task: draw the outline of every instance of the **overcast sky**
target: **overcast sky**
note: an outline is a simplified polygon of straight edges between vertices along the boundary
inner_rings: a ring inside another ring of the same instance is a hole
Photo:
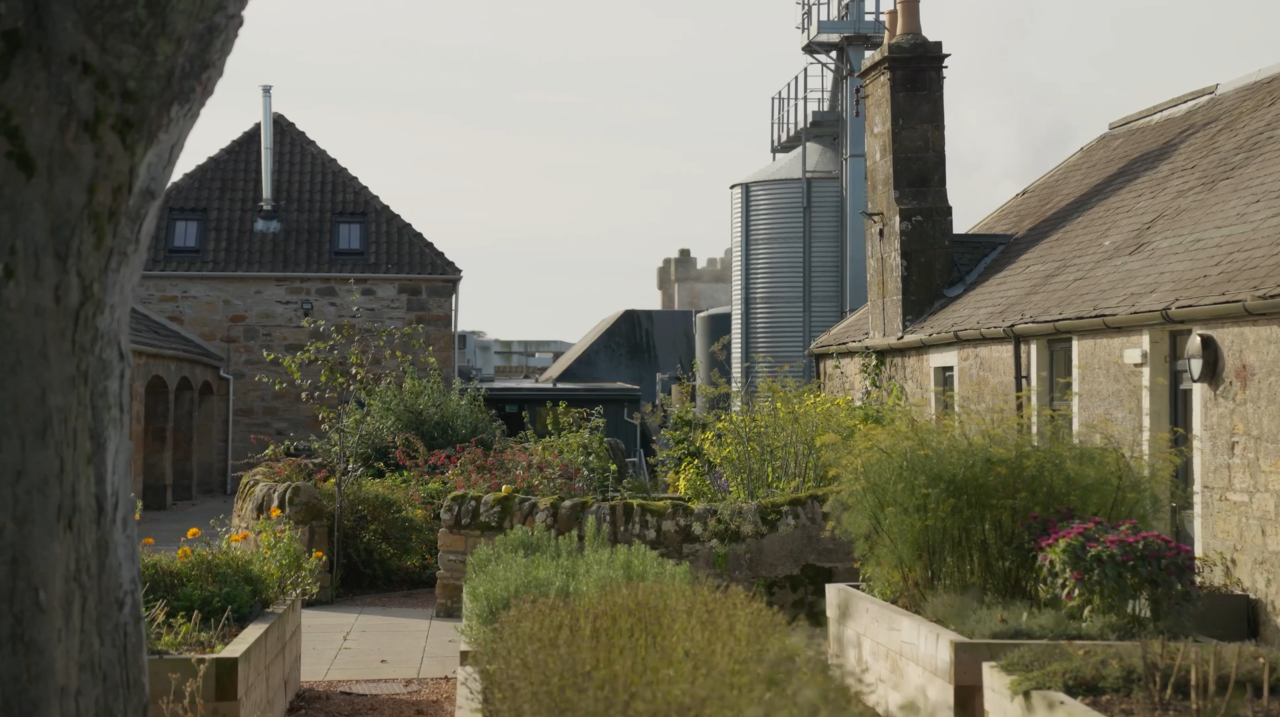
[[[259,84],[274,84],[275,106],[463,268],[461,327],[501,338],[576,340],[600,319],[621,308],[658,308],[655,272],[662,259],[688,247],[701,259],[722,254],[729,241],[729,185],[768,163],[769,100],[803,66],[793,0],[359,0],[252,0],[225,73],[186,144],[175,179],[227,144],[261,117]],[[1280,4],[1274,0],[1203,1],[1167,0],[922,0],[923,31],[951,54],[946,92],[950,196],[959,232],[968,228],[1119,118],[1185,92],[1280,62]]]

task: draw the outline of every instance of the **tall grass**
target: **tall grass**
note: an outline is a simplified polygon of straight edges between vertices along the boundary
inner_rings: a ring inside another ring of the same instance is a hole
[[[831,503],[840,530],[853,540],[874,593],[916,609],[931,595],[976,590],[988,598],[998,600],[1031,600],[1036,592],[1035,536],[1023,525],[1030,515],[1072,508],[1078,515],[1097,516],[1112,522],[1131,518],[1148,525],[1161,514],[1172,473],[1170,461],[1143,462],[1104,440],[1084,444],[1055,431],[1033,437],[1025,423],[1004,414],[964,414],[963,421],[923,419],[907,410],[889,413],[880,424],[867,424],[848,442],[831,446],[841,485]]]
[[[638,544],[611,546],[607,538],[592,524],[587,528],[585,541],[580,545],[576,535],[557,537],[547,529],[532,530],[519,526],[474,551],[468,558],[465,612],[469,629],[482,629],[494,624],[500,615],[519,601],[547,597],[585,600],[616,586],[640,583],[688,583],[692,579],[688,566],[667,559],[645,546]]]
[[[614,585],[587,599],[539,599],[517,603],[478,641],[475,661],[483,686],[483,713],[488,717],[664,717],[671,715],[696,715],[700,717],[833,717],[837,715],[872,715],[828,668],[822,647],[812,637],[789,626],[784,617],[739,589],[718,589],[704,583],[660,582],[641,585]]]

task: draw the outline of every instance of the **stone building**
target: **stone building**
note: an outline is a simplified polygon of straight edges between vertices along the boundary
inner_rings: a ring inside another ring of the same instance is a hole
[[[859,367],[870,351],[884,361],[884,372],[934,412],[993,407],[1029,413],[1038,432],[1050,413],[1082,441],[1102,432],[1121,437],[1139,454],[1190,442],[1190,459],[1177,470],[1192,504],[1171,505],[1166,527],[1202,554],[1222,551],[1260,604],[1264,639],[1280,641],[1280,366],[1272,366],[1280,336],[1280,65],[1230,83],[1199,89],[1117,121],[1104,133],[996,210],[967,235],[953,233],[947,196],[941,46],[917,32],[904,33],[866,59],[862,69],[868,118],[868,303],[817,340],[810,351],[826,391],[858,395],[865,389]]]
[[[264,449],[267,442],[308,435],[316,426],[313,410],[293,390],[277,391],[257,377],[285,378],[282,370],[266,361],[263,354],[298,352],[319,330],[301,327],[304,318],[424,327],[426,343],[445,375],[453,375],[456,302],[461,273],[456,265],[282,114],[274,113],[271,132],[263,138],[259,123],[169,187],[162,204],[141,280],[135,292],[136,303],[221,349],[235,390],[231,459],[238,462]]]
[[[222,357],[208,344],[149,312],[135,307],[131,310],[129,331],[133,363],[131,390],[131,436],[134,451],[131,490],[148,510],[166,510],[174,501],[189,501],[200,495],[226,493],[231,477],[228,460],[228,408],[231,392]]]
[[[661,310],[690,310],[698,312],[730,305],[731,250],[727,249],[723,257],[708,258],[704,267],[699,268],[697,257],[692,257],[690,249],[680,249],[677,257],[666,257],[657,272],[657,286],[661,295]]]

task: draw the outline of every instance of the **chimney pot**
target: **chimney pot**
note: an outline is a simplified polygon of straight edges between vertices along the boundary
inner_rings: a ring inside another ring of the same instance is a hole
[[[262,209],[265,214],[274,210],[273,187],[273,121],[271,85],[262,85],[263,118],[260,130],[261,143],[262,181]]]
[[[912,35],[923,35],[920,19],[919,4],[920,0],[897,0],[897,24],[895,36]]]
[[[890,43],[896,37],[897,31],[897,20],[898,14],[896,9],[892,9],[884,12],[885,38],[885,44]]]

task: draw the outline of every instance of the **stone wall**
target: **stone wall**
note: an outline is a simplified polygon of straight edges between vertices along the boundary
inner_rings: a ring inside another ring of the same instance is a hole
[[[547,527],[559,535],[582,534],[593,519],[614,543],[643,543],[669,558],[688,563],[695,572],[763,590],[771,602],[794,616],[803,615],[818,623],[824,618],[825,584],[857,578],[852,545],[827,533],[826,492],[763,501],[731,513],[714,506],[693,506],[677,500],[623,500],[599,502],[588,499],[533,498],[524,496],[459,492],[452,494],[442,507],[436,614],[443,617],[461,616],[467,556],[474,548],[518,525]]]
[[[331,571],[328,521],[328,509],[316,487],[306,482],[277,483],[270,480],[267,467],[263,466],[250,471],[240,483],[236,496],[230,525],[236,530],[248,530],[260,521],[269,517],[272,509],[276,508],[298,529],[300,545],[307,555],[318,551],[325,555],[325,564]],[[324,603],[332,601],[332,575],[327,569],[320,577],[320,589],[311,602]],[[252,532],[246,547],[254,548]]]
[[[199,681],[197,693],[203,704],[202,714],[224,717],[283,717],[301,682],[301,599],[279,603],[248,626],[218,654],[209,656],[151,656],[148,661],[148,678],[150,693],[148,717],[163,717],[167,714],[160,706],[160,699],[176,697],[179,703],[182,698],[184,684],[196,678],[199,665],[206,665],[203,679]]]
[[[230,373],[235,379],[233,459],[237,461],[263,451],[264,441],[253,442],[255,435],[269,441],[306,437],[318,427],[313,408],[303,403],[295,389],[276,392],[269,384],[256,380],[259,375],[285,379],[284,371],[267,363],[262,352],[291,353],[301,350],[310,339],[320,336],[319,331],[300,326],[306,316],[331,322],[356,319],[401,327],[415,325],[426,326],[425,340],[446,376],[452,376],[454,358],[452,302],[454,286],[451,282],[426,279],[334,278],[258,277],[188,277],[146,273],[134,292],[136,303],[195,334],[212,345],[224,347],[230,362]],[[304,309],[303,301],[310,302],[311,310]]]
[[[1192,463],[1197,485],[1195,500],[1195,548],[1199,554],[1221,552],[1235,563],[1234,571],[1259,603],[1261,640],[1280,645],[1280,513],[1280,370],[1274,360],[1275,347],[1280,344],[1280,320],[1273,318],[1079,334],[1073,340],[1073,406],[1077,436],[1083,440],[1105,433],[1133,455],[1146,455],[1168,444],[1170,433],[1169,329],[1208,333],[1218,344],[1224,364],[1211,382],[1195,385],[1192,398],[1194,446]],[[931,362],[940,354],[953,351],[957,358],[957,403],[962,411],[968,406],[1011,404],[1014,398],[1012,351],[1010,342],[976,342],[884,353],[884,378],[899,381],[909,401],[926,405],[932,387]],[[826,392],[860,397],[865,387],[859,368],[863,359],[855,355],[819,356],[819,375]],[[1027,354],[1022,365],[1031,381],[1027,391],[1043,403],[1047,387]],[[1044,355],[1046,338],[1024,341],[1027,353]],[[1125,352],[1136,348],[1148,351],[1144,363],[1125,363]]]
[[[149,509],[167,509],[174,500],[190,500],[199,495],[225,494],[226,490],[227,462],[227,405],[229,382],[220,376],[218,368],[196,361],[134,351],[131,385],[131,436],[133,447],[131,491]]]

